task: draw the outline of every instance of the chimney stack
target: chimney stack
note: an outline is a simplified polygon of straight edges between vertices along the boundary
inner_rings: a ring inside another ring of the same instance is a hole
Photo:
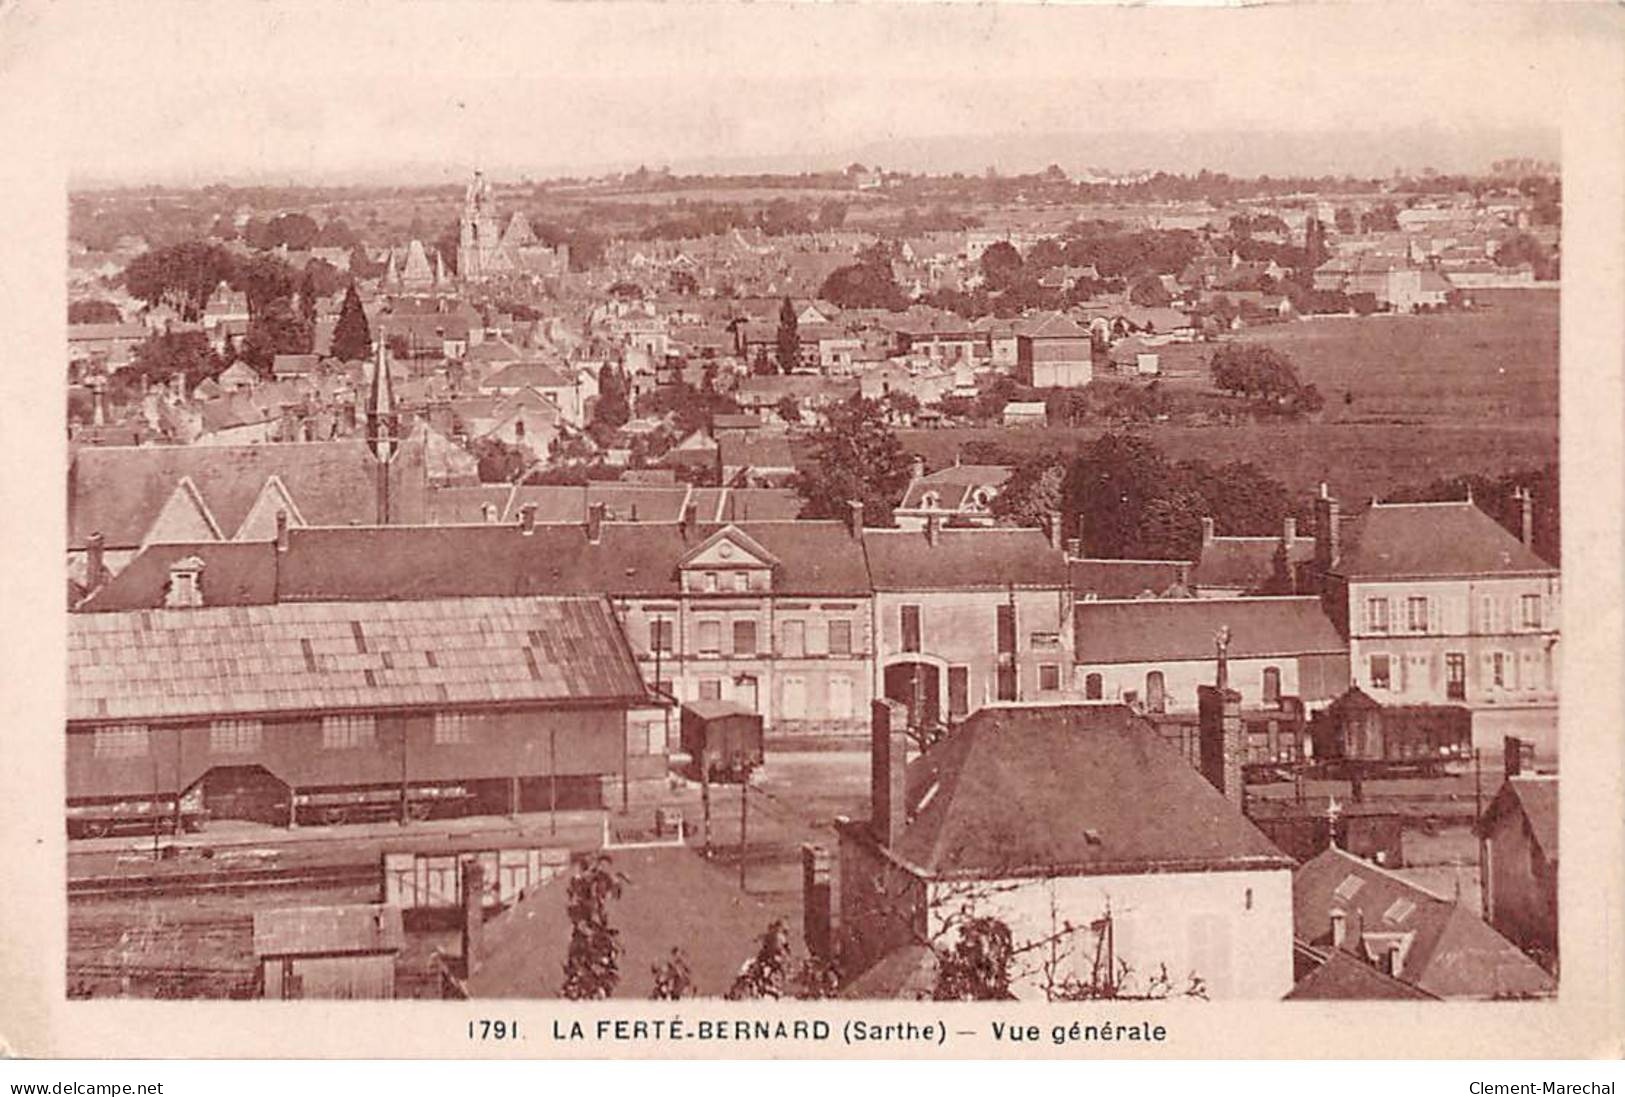
[[[1077,538],[1068,538],[1065,542],[1065,553],[1069,558],[1078,559],[1082,557],[1081,539]]]
[[[601,502],[593,502],[588,505],[586,530],[589,543],[598,544],[601,540],[602,529],[606,512],[606,505]]]
[[[106,577],[104,558],[104,536],[99,530],[90,534],[86,543],[86,574],[85,585],[87,590],[94,590],[100,586]]]
[[[830,853],[821,846],[809,843],[801,846],[803,874],[803,939],[808,951],[812,956],[827,960],[833,957],[832,919],[831,864]]]
[[[1295,517],[1288,515],[1283,522],[1283,529],[1282,540],[1288,549],[1292,548],[1297,536],[1297,525]]]
[[[1382,969],[1386,975],[1397,978],[1401,976],[1402,966],[1400,956],[1401,947],[1397,942],[1389,945],[1384,951],[1382,959]]]
[[[483,870],[478,860],[471,858],[462,863],[462,901],[461,940],[465,978],[473,977],[482,962],[483,943],[483,895],[484,889]]]
[[[849,500],[847,504],[848,512],[848,525],[850,534],[854,540],[862,540],[863,536],[864,512],[864,506],[861,500]]]
[[[1347,914],[1341,910],[1334,910],[1330,912],[1331,932],[1331,941],[1333,948],[1341,949],[1345,947],[1347,940]]]
[[[279,509],[275,515],[276,546],[278,552],[287,552],[290,546],[289,520],[287,510]]]
[[[1322,481],[1315,503],[1316,544],[1315,555],[1317,570],[1323,576],[1338,564],[1340,557],[1340,510],[1338,502],[1331,495],[1327,484]]]
[[[911,460],[910,466],[911,474],[911,480],[918,480],[922,478],[926,472],[925,462],[922,456],[915,455]]]
[[[1061,526],[1061,514],[1057,511],[1049,511],[1045,517],[1045,526],[1047,538],[1051,548],[1057,550],[1062,549]]]
[[[532,503],[525,503],[520,508],[520,525],[522,534],[528,536],[533,534],[535,529],[536,504]]]
[[[1243,732],[1240,710],[1241,698],[1238,692],[1224,688],[1203,685],[1198,687],[1198,715],[1200,770],[1205,778],[1240,809],[1244,802],[1244,787],[1242,781]]]
[[[494,523],[498,521],[499,517],[498,509],[495,504],[488,502],[482,505],[482,517],[486,523]]]
[[[1524,748],[1523,740],[1519,737],[1503,736],[1504,778],[1511,778],[1520,776],[1523,768]]]
[[[1202,546],[1205,548],[1213,542],[1215,538],[1215,526],[1214,519],[1209,516],[1205,516],[1200,519],[1201,525]]]
[[[681,516],[681,535],[685,541],[693,541],[697,535],[698,505],[691,501],[684,505]]]
[[[1533,499],[1532,492],[1527,488],[1520,488],[1518,493],[1521,515],[1521,539],[1525,547],[1532,549],[1533,545],[1534,526],[1533,519]]]
[[[886,697],[872,701],[871,728],[871,831],[877,843],[887,848],[893,847],[900,838],[906,820],[905,787],[907,708],[899,702]]]
[[[929,545],[934,547],[939,544],[941,535],[941,519],[935,512],[927,515],[925,527],[926,538]]]

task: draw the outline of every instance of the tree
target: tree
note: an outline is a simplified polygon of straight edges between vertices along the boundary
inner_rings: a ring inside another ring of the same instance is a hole
[[[122,323],[123,318],[118,308],[110,302],[98,299],[92,299],[71,302],[68,307],[68,320],[69,324],[92,323]]]
[[[902,290],[894,280],[889,260],[879,261],[866,260],[837,268],[826,277],[819,290],[818,297],[844,308],[878,308],[896,311],[904,307],[906,301]]]
[[[785,393],[774,407],[780,419],[787,423],[798,423],[803,419],[799,401],[793,394]]]
[[[618,931],[609,924],[607,908],[609,901],[621,897],[625,877],[611,869],[611,858],[604,853],[591,854],[579,864],[568,885],[567,912],[572,927],[569,948],[564,968],[563,997],[573,1000],[606,999],[612,995],[619,981],[619,960],[623,950]]]
[[[293,312],[290,300],[284,296],[266,303],[249,322],[241,353],[243,359],[263,375],[269,375],[274,357],[280,354],[302,354],[310,352],[313,338],[313,328]]]
[[[1006,241],[999,241],[985,248],[980,259],[980,271],[989,289],[998,292],[1008,289],[1017,283],[1023,273],[1023,262],[1020,254],[1014,246]]]
[[[602,434],[610,434],[626,424],[630,418],[630,409],[627,378],[622,370],[617,367],[605,365],[599,373],[599,394],[593,410],[591,426],[596,437]]]
[[[1306,220],[1305,231],[1305,265],[1310,272],[1325,263],[1329,255],[1329,251],[1325,238],[1325,228],[1317,218],[1312,216]]]
[[[673,947],[667,960],[662,963],[650,966],[655,983],[650,998],[656,1000],[681,1000],[691,993],[693,984],[690,966],[682,949],[678,947]]]
[[[524,450],[495,437],[486,437],[474,440],[469,447],[477,462],[477,474],[481,483],[512,483],[524,473],[532,462]]]
[[[195,322],[200,319],[208,301],[221,282],[232,278],[235,265],[233,256],[218,244],[204,241],[190,241],[141,253],[129,262],[123,273],[123,284],[130,294],[153,308],[163,303],[176,310],[184,322]]]
[[[727,1000],[756,999],[778,999],[784,995],[792,957],[790,935],[783,919],[775,919],[759,939],[757,952],[745,965],[725,995]]]
[[[1130,302],[1143,307],[1156,308],[1165,307],[1171,303],[1172,297],[1160,278],[1154,275],[1144,275],[1134,281],[1129,290]]]
[[[308,265],[300,280],[297,299],[299,316],[305,323],[314,327],[317,314],[316,300],[318,295],[314,275]]]
[[[909,460],[879,403],[856,396],[827,410],[825,425],[814,434],[812,463],[797,474],[795,486],[807,503],[806,518],[844,518],[849,500],[863,503],[866,525],[891,525],[891,512],[907,486],[910,474]]]
[[[135,375],[153,383],[165,383],[178,373],[184,376],[188,388],[216,375],[225,368],[226,363],[215,355],[206,336],[200,331],[163,332],[152,335],[137,348],[130,369]]]
[[[776,340],[776,361],[779,372],[786,374],[792,373],[800,365],[800,346],[798,317],[790,298],[786,295],[781,305]]]
[[[1052,513],[1058,513],[1062,508],[1062,486],[1065,475],[1065,465],[1053,456],[1039,455],[1020,462],[992,501],[990,508],[994,515],[1004,521],[1021,526],[1042,527]]]
[[[1149,558],[1141,550],[1141,524],[1147,507],[1166,492],[1170,468],[1157,446],[1141,437],[1108,433],[1094,440],[1069,466],[1061,488],[1066,528],[1076,528],[1079,515],[1088,516],[1082,527],[1085,555],[1096,558]]]
[[[1015,948],[1010,927],[1000,919],[983,916],[969,918],[961,925],[951,948],[938,951],[936,980],[931,997],[939,1001],[981,1001],[1010,999],[1011,969]]]
[[[1347,207],[1337,207],[1334,217],[1334,224],[1338,233],[1342,235],[1353,235],[1356,230],[1356,223],[1354,215],[1351,209]]]
[[[331,347],[332,356],[343,361],[371,359],[373,352],[372,334],[357,290],[353,281],[346,292],[334,330]]]
[[[1318,391],[1302,382],[1291,359],[1272,347],[1254,343],[1236,342],[1224,344],[1213,353],[1209,366],[1214,385],[1221,390],[1236,395],[1252,397],[1260,402],[1295,412],[1318,410],[1322,402]]]

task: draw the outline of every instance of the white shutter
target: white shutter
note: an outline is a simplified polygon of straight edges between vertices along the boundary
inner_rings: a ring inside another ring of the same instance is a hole
[[[1433,596],[1427,596],[1427,610],[1428,632],[1437,634],[1443,631],[1442,622],[1442,613],[1441,600]]]
[[[1488,692],[1494,688],[1494,673],[1493,656],[1491,652],[1486,651],[1481,654],[1481,672],[1480,686],[1483,691]]]

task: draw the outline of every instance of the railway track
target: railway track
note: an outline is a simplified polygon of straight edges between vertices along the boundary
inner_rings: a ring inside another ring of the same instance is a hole
[[[381,869],[377,862],[351,864],[294,866],[283,868],[261,868],[193,873],[159,873],[139,875],[124,874],[70,879],[67,887],[69,899],[110,898],[268,890],[281,888],[336,887],[381,883]]]

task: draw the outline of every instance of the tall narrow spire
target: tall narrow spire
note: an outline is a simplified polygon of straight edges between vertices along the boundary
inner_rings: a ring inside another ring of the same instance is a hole
[[[379,337],[367,406],[367,442],[375,457],[381,462],[387,463],[394,457],[399,445],[399,425],[387,348],[384,339]]]

